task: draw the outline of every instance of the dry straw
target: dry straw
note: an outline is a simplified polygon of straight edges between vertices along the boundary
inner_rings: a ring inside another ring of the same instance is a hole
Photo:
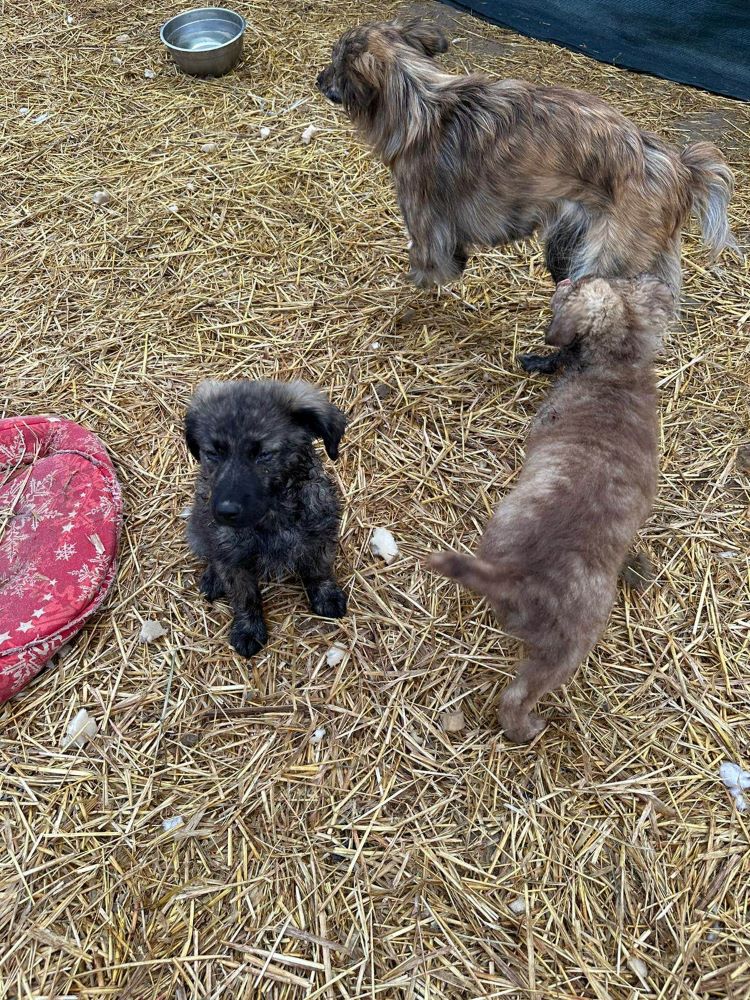
[[[622,592],[605,636],[574,681],[544,703],[551,726],[534,748],[511,748],[497,732],[493,708],[516,652],[478,599],[424,573],[419,560],[443,542],[469,547],[519,467],[525,431],[546,387],[518,371],[514,355],[541,342],[551,288],[537,244],[476,255],[463,282],[438,294],[418,292],[405,281],[406,243],[387,177],[311,84],[333,38],[352,18],[388,16],[394,7],[294,0],[239,5],[249,22],[245,62],[227,78],[203,83],[180,75],[158,48],[157,27],[178,5],[17,0],[0,8],[4,111],[0,231],[5,414],[59,412],[96,430],[110,447],[128,503],[120,572],[111,600],[60,661],[0,712],[0,995],[20,999],[294,998],[745,999],[750,989],[749,829],[717,776],[722,759],[750,764],[748,479],[735,468],[736,447],[748,439],[750,273],[736,258],[710,265],[695,237],[686,239],[684,318],[662,361],[663,471],[659,502],[641,537],[658,577],[644,595]],[[181,438],[181,418],[191,389],[201,377],[305,377],[326,387],[353,418],[336,474],[347,502],[340,571],[352,601],[350,617],[332,631],[308,616],[298,587],[268,587],[269,648],[248,664],[227,646],[228,609],[203,605],[182,533],[193,471]],[[748,106],[605,66],[429,5],[452,23],[449,65],[587,88],[667,138],[716,133],[738,173],[732,216],[740,242],[749,243]],[[60,750],[66,726],[81,707],[97,721],[99,734],[82,749]],[[375,525],[392,529],[401,555],[386,568],[367,543]],[[140,644],[141,623],[164,623],[166,637]],[[464,727],[446,733],[443,716],[461,710]],[[348,651],[331,667],[325,653],[335,641]]]

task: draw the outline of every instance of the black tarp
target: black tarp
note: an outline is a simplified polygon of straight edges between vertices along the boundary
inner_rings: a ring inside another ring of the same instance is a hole
[[[530,37],[556,42],[600,61],[658,76],[743,100],[750,100],[750,0],[551,0],[449,0],[449,6],[471,11],[488,20],[511,28]]]

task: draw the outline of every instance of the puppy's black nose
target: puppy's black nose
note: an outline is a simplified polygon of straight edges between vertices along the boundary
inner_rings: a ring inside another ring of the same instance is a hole
[[[217,520],[223,523],[230,524],[236,521],[241,513],[242,509],[239,503],[229,500],[222,500],[215,506],[215,515]]]

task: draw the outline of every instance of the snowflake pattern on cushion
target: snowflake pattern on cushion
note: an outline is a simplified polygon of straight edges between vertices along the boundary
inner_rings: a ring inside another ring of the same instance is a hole
[[[67,420],[46,417],[0,420],[0,703],[8,699],[32,679],[103,601],[116,574],[116,555],[122,520],[122,500],[115,472],[102,444],[94,434]]]

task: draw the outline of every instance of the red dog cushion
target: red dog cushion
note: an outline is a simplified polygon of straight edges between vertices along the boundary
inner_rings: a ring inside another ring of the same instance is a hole
[[[122,500],[116,475],[102,443],[95,435],[72,422],[53,417],[35,417],[0,420],[0,703],[8,700],[35,676],[70,636],[74,635],[105,598],[116,572],[116,554],[122,519]]]

